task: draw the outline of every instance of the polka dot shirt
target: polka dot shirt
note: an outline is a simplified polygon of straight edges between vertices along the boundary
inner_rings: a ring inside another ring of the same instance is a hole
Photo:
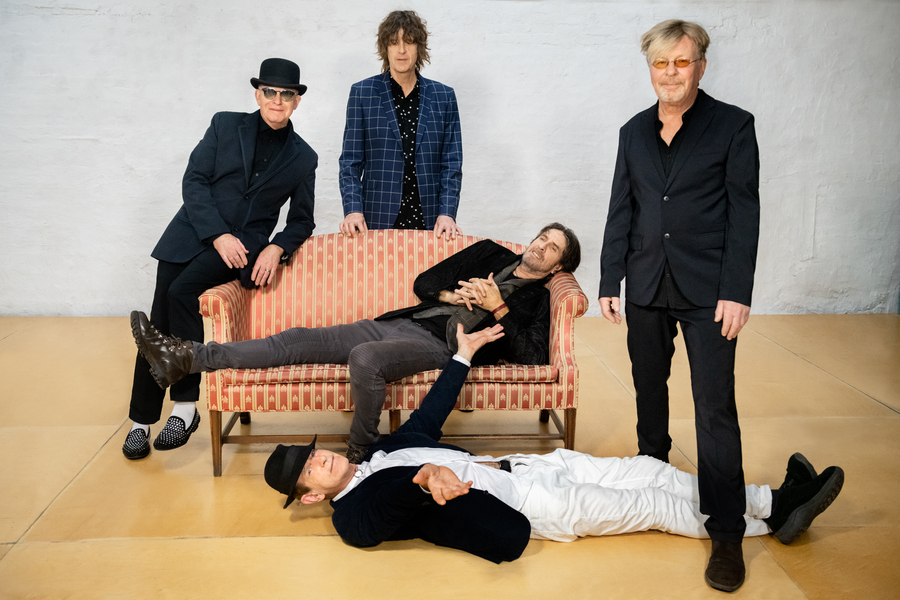
[[[418,78],[413,89],[408,96],[404,96],[401,86],[392,78],[391,83],[393,99],[403,146],[404,166],[402,196],[401,205],[394,225],[395,229],[426,229],[417,182],[415,162],[415,151],[416,133],[418,123],[420,98]]]

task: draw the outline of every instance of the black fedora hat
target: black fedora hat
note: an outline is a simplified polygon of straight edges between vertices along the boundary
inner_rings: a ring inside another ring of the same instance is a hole
[[[250,79],[251,85],[255,88],[259,88],[260,85],[267,85],[296,90],[301,97],[307,89],[306,85],[300,84],[300,67],[295,63],[286,59],[276,58],[270,58],[265,60],[261,63],[259,77]]]
[[[267,461],[264,471],[264,476],[267,484],[275,490],[287,495],[287,499],[283,508],[287,508],[295,499],[297,482],[308,458],[315,446],[317,435],[308,446],[287,446],[279,444]]]

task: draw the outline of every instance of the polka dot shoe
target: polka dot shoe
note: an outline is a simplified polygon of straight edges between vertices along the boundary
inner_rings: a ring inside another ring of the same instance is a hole
[[[186,444],[190,438],[191,434],[197,430],[200,422],[199,412],[195,412],[190,426],[185,431],[184,422],[180,417],[170,416],[165,426],[156,438],[153,444],[154,449],[162,451],[174,449],[182,446]]]
[[[124,456],[130,460],[135,460],[143,458],[150,454],[149,431],[146,433],[141,429],[133,429],[128,435],[123,445],[122,449]]]

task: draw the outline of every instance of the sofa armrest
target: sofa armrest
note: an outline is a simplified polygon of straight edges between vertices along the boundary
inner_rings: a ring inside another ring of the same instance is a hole
[[[583,315],[589,306],[589,301],[572,273],[558,273],[550,281],[547,286],[551,295],[550,303],[551,311],[550,336],[550,364],[558,367],[562,370],[575,369],[574,354],[574,319]]]
[[[251,334],[249,308],[254,291],[245,289],[237,280],[209,289],[200,296],[200,311],[203,317],[210,319],[212,326],[212,337],[210,341],[221,343],[251,339]]]

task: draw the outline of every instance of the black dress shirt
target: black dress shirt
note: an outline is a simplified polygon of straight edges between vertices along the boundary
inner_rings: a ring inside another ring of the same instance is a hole
[[[391,77],[391,89],[403,147],[404,167],[401,205],[394,225],[394,229],[426,229],[417,182],[415,163],[416,150],[415,146],[419,112],[420,97],[418,77],[413,89],[408,96],[404,96],[402,87]]]
[[[274,161],[284,146],[290,129],[286,126],[274,131],[260,115],[258,132],[256,141],[252,166],[253,180],[257,179]]]
[[[667,261],[664,266],[664,272],[656,292],[649,306],[679,310],[688,310],[698,308],[695,304],[689,301],[678,288]],[[682,116],[682,124],[669,145],[663,140],[661,133],[663,126],[657,115],[656,125],[657,129],[657,141],[666,179],[669,177],[683,139],[683,134],[694,110],[695,103]]]

